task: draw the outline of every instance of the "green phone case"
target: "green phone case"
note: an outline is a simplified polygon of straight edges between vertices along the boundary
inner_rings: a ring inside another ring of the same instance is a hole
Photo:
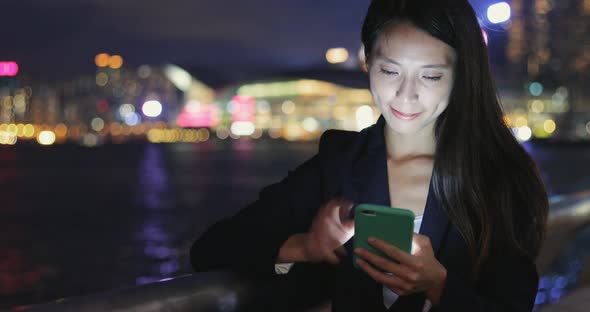
[[[388,258],[382,252],[370,246],[367,240],[370,237],[375,237],[385,241],[409,253],[411,252],[411,247],[413,232],[415,215],[411,210],[368,204],[358,204],[355,210],[355,233],[353,243],[355,249],[360,247],[379,255]],[[360,269],[355,260],[359,257],[354,253],[353,263],[356,268]]]

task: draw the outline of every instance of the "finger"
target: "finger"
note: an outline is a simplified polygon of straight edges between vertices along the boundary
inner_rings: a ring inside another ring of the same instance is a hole
[[[335,265],[339,264],[340,262],[340,260],[337,255],[333,252],[326,252],[326,254],[324,256],[324,260],[329,263]]]
[[[348,254],[345,248],[343,247],[345,246],[338,246],[340,247],[336,248],[334,252],[340,257],[346,257]]]
[[[351,201],[345,199],[341,199],[340,202],[339,216],[342,223],[344,223],[346,219],[347,220],[351,220],[349,217],[350,212],[354,205]]]
[[[411,273],[407,267],[398,264],[393,262],[392,261],[380,256],[362,248],[355,249],[356,254],[360,256],[366,261],[372,264],[373,266],[378,268],[385,272],[389,272],[402,277],[409,277]]]
[[[342,221],[347,219],[348,213],[352,207],[353,206],[352,202],[342,198],[336,198],[331,200],[328,204],[329,208],[328,209],[330,216],[334,218],[335,219],[337,218]]]
[[[397,247],[377,238],[371,237],[368,240],[369,244],[375,248],[381,251],[391,258],[396,260],[403,264],[412,264],[414,259],[412,255],[402,250]]]
[[[349,233],[351,237],[354,236],[355,225],[354,220],[355,219],[347,219],[341,222],[343,229]]]
[[[400,294],[404,294],[413,288],[411,284],[398,277],[394,275],[389,275],[381,272],[374,268],[368,263],[361,259],[357,259],[357,264],[369,275],[377,282],[387,286],[388,287],[397,290],[396,293]]]
[[[420,249],[425,249],[432,248],[431,242],[429,237],[428,236],[415,233],[414,233],[412,242],[413,241]]]

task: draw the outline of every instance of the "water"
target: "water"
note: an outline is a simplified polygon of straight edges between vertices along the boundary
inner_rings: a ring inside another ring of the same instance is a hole
[[[316,143],[293,143],[269,140],[247,141],[226,141],[212,140],[204,143],[161,145],[141,144],[109,145],[96,148],[86,148],[70,145],[45,147],[22,145],[0,148],[0,308],[35,303],[122,287],[132,286],[190,273],[188,250],[193,240],[212,223],[233,213],[255,199],[259,190],[264,186],[279,180],[291,169],[313,155],[317,149]],[[527,144],[526,147],[540,165],[550,194],[561,194],[590,188],[590,145],[537,145]],[[563,279],[551,277],[552,285],[562,286]],[[573,259],[579,258],[580,252],[574,253]],[[561,274],[558,267],[553,274]]]

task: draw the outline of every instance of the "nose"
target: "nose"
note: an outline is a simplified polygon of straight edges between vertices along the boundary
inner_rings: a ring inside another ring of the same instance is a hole
[[[404,78],[399,85],[395,92],[395,96],[402,102],[407,102],[412,103],[418,100],[418,95],[416,87],[416,84],[413,79]]]

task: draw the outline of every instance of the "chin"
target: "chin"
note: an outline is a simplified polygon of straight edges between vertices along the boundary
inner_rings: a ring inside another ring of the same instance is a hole
[[[398,133],[403,134],[411,134],[419,132],[422,127],[422,124],[419,119],[407,121],[401,120],[391,115],[385,115],[385,120],[388,126],[393,130]]]

